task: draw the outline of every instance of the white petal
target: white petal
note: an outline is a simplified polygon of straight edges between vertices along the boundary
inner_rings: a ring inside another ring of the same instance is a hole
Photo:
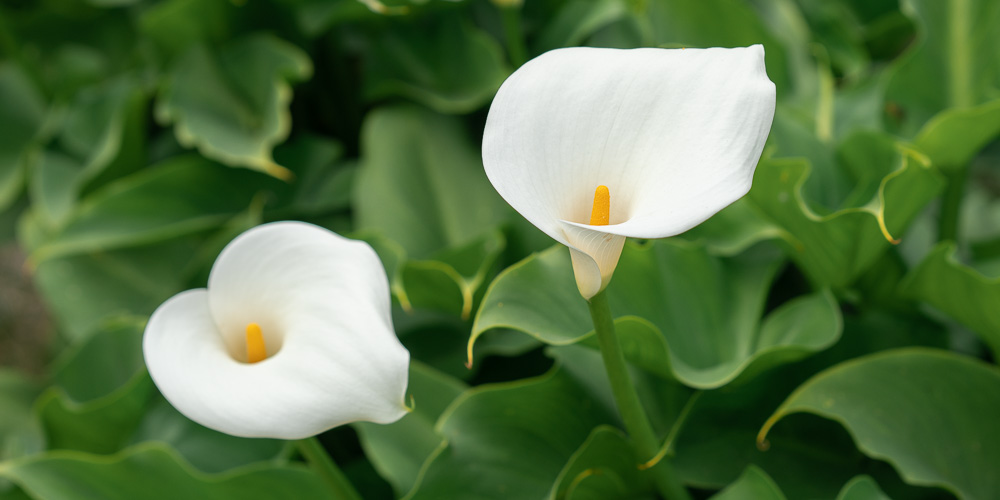
[[[587,300],[606,288],[617,265],[626,238],[622,236],[590,230],[589,227],[579,227],[574,225],[566,224],[564,230],[565,236],[570,249],[574,273],[580,293]]]
[[[494,187],[517,211],[553,238],[567,245],[562,220],[587,225],[595,187],[608,185],[611,195],[611,226],[590,226],[590,230],[649,239],[681,234],[747,193],[773,117],[776,90],[764,71],[763,48],[759,45],[745,48],[725,49],[630,49],[567,48],[548,52],[523,65],[502,85],[490,109],[483,141],[484,166]]]
[[[367,244],[346,239],[309,224],[284,222],[260,226],[240,235],[223,250],[213,267],[208,290],[194,290],[177,295],[159,307],[148,323],[144,340],[144,352],[150,372],[161,392],[179,411],[202,425],[237,436],[300,439],[346,423],[361,420],[383,423],[395,421],[403,415],[409,355],[392,332],[387,278],[377,257]],[[254,321],[262,327],[269,358],[255,364],[245,364],[245,326]]]

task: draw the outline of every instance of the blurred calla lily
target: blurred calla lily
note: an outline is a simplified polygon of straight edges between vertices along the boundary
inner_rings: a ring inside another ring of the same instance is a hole
[[[747,193],[772,122],[775,105],[775,88],[765,72],[763,46],[757,45],[745,48],[675,49],[633,49],[569,48],[550,51],[532,60],[513,73],[500,88],[490,108],[483,140],[483,160],[488,177],[501,196],[531,223],[570,249],[578,288],[588,300],[606,287],[616,266],[626,237],[657,238],[675,235],[692,228]]]
[[[238,236],[222,251],[212,268],[206,289],[187,290],[169,299],[153,313],[144,332],[143,351],[151,377],[168,401],[189,418],[212,429],[238,436],[301,439],[352,421],[394,422],[407,411],[404,404],[410,355],[395,336],[391,321],[389,288],[385,272],[375,252],[364,242],[350,240],[316,226],[295,222],[280,222],[258,226]]]

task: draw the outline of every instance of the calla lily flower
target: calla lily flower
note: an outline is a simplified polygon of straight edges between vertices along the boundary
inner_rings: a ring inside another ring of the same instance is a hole
[[[280,222],[258,226],[243,233],[226,246],[212,267],[207,289],[187,290],[169,299],[153,313],[144,332],[143,349],[150,376],[167,400],[185,416],[205,426],[234,436],[302,439],[352,421],[394,422],[407,412],[404,397],[407,385],[409,354],[396,337],[391,323],[389,286],[383,266],[374,251],[364,242],[349,240],[320,227],[298,222]]]
[[[527,220],[570,250],[579,292],[588,300],[609,285],[626,237],[659,238],[675,235],[692,228],[747,193],[772,122],[775,106],[775,87],[765,72],[763,46],[756,45],[744,48],[676,49],[633,49],[571,48],[552,50],[526,63],[504,82],[491,105],[483,138],[483,157],[486,173],[499,194]]]

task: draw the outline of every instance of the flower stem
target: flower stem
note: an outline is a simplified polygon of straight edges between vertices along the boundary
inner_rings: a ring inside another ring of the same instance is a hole
[[[607,374],[611,384],[613,395],[626,429],[634,444],[642,462],[652,459],[658,452],[659,444],[651,424],[643,408],[631,379],[625,359],[617,338],[609,304],[603,291],[590,299],[588,304]],[[690,500],[690,496],[683,486],[676,478],[668,460],[662,460],[650,469],[659,492],[666,498],[672,500]]]
[[[946,177],[946,187],[942,198],[938,226],[938,241],[957,241],[961,205],[968,171],[968,166],[949,172]]]
[[[335,498],[345,500],[362,500],[362,498],[352,485],[344,474],[332,460],[316,437],[316,436],[296,441],[297,446],[300,452],[306,459],[317,474],[327,483]]]
[[[495,2],[498,6],[501,12],[505,38],[509,57],[516,70],[527,61],[527,51],[522,32],[520,16],[521,16],[521,2]]]

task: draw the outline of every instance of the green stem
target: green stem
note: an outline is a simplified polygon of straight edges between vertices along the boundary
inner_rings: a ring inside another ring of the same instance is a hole
[[[505,2],[497,2],[502,15],[502,21],[504,30],[508,54],[512,63],[516,69],[522,65],[527,61],[527,51],[522,34],[521,23],[521,6],[519,2],[508,2],[508,5],[501,5]]]
[[[623,353],[620,347],[606,294],[602,291],[590,299],[588,303],[596,334],[614,397],[626,429],[634,444],[641,460],[645,462],[657,454],[659,446],[655,433],[643,408],[631,379]],[[650,469],[660,493],[666,498],[672,500],[690,500],[690,496],[681,483],[678,482],[668,460],[661,460]]]
[[[363,500],[343,473],[332,460],[316,437],[311,437],[296,441],[299,450],[317,474],[321,476],[330,488],[335,498],[339,500]]]
[[[940,214],[938,224],[938,241],[957,241],[960,211],[968,169],[968,167],[955,169],[947,174],[947,181],[941,204]]]

